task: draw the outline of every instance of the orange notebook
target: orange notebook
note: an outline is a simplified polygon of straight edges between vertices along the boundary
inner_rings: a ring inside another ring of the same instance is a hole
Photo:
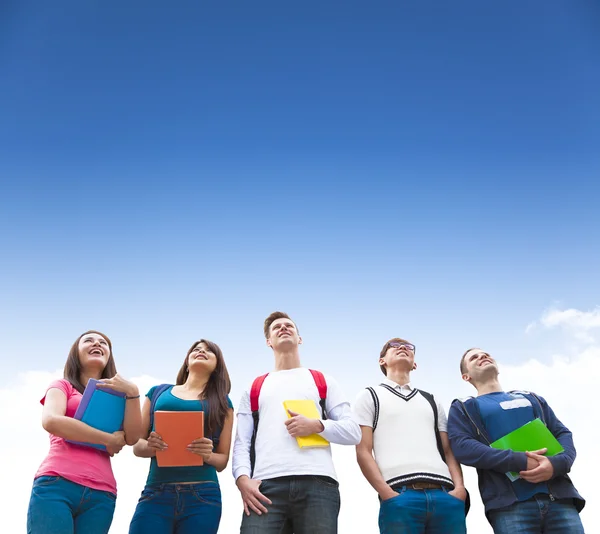
[[[155,411],[155,430],[169,447],[164,451],[156,451],[156,458],[159,467],[192,466],[203,466],[203,458],[188,451],[187,446],[194,440],[204,437],[204,412],[200,411]]]

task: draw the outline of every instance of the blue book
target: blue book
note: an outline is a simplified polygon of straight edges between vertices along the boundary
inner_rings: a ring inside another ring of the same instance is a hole
[[[94,379],[89,379],[82,398],[73,419],[78,419],[96,429],[109,433],[113,433],[117,431],[122,430],[126,403],[125,394],[109,389],[98,387],[98,381]],[[67,440],[71,443],[81,445],[92,447],[101,450],[106,450],[105,445]]]

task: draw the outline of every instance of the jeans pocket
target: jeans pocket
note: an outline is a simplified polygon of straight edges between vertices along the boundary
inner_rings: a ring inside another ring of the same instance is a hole
[[[61,478],[60,476],[40,476],[34,480],[34,487],[38,487],[47,486],[57,483]]]
[[[398,499],[404,494],[404,491],[398,492],[398,494],[388,499],[382,500],[380,504],[382,506],[395,502]]]
[[[461,503],[459,504],[464,507],[466,502],[459,498],[454,496],[455,495],[450,494],[448,490],[444,489],[444,492],[446,496],[457,503]]]
[[[146,502],[152,500],[159,492],[159,490],[150,488],[145,488],[142,492],[139,500],[138,503]]]
[[[333,479],[327,476],[323,476],[313,475],[313,479],[323,486],[329,488],[336,489],[339,487],[339,483]]]
[[[196,500],[204,504],[220,507],[222,506],[221,495],[219,488],[213,488],[209,489],[202,489],[204,490],[194,489],[192,492],[192,494]]]

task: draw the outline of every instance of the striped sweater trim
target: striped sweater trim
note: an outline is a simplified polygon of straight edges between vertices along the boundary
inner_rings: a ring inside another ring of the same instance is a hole
[[[400,484],[407,484],[421,482],[437,483],[451,486],[453,489],[454,485],[452,479],[438,474],[422,472],[423,473],[412,473],[396,477],[386,481],[389,486],[394,486]]]
[[[374,405],[375,412],[373,420],[373,424],[372,428],[374,432],[376,428],[378,423],[379,413],[379,400],[377,395],[375,391],[372,387],[367,387],[366,389],[370,392]]]
[[[418,391],[417,389],[413,389],[408,395],[405,395],[401,393],[397,390],[393,388],[386,384],[381,383],[380,386],[386,389],[395,395],[407,402],[411,399],[417,395]]]

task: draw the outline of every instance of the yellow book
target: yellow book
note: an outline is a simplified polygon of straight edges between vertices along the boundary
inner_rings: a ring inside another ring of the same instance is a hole
[[[310,419],[320,419],[320,416],[314,401],[306,399],[307,400],[289,400],[282,402],[288,419],[292,417],[289,413],[288,410],[302,415]],[[329,441],[317,434],[313,434],[303,437],[297,437],[296,439],[300,448],[315,447],[325,447],[329,446]]]

